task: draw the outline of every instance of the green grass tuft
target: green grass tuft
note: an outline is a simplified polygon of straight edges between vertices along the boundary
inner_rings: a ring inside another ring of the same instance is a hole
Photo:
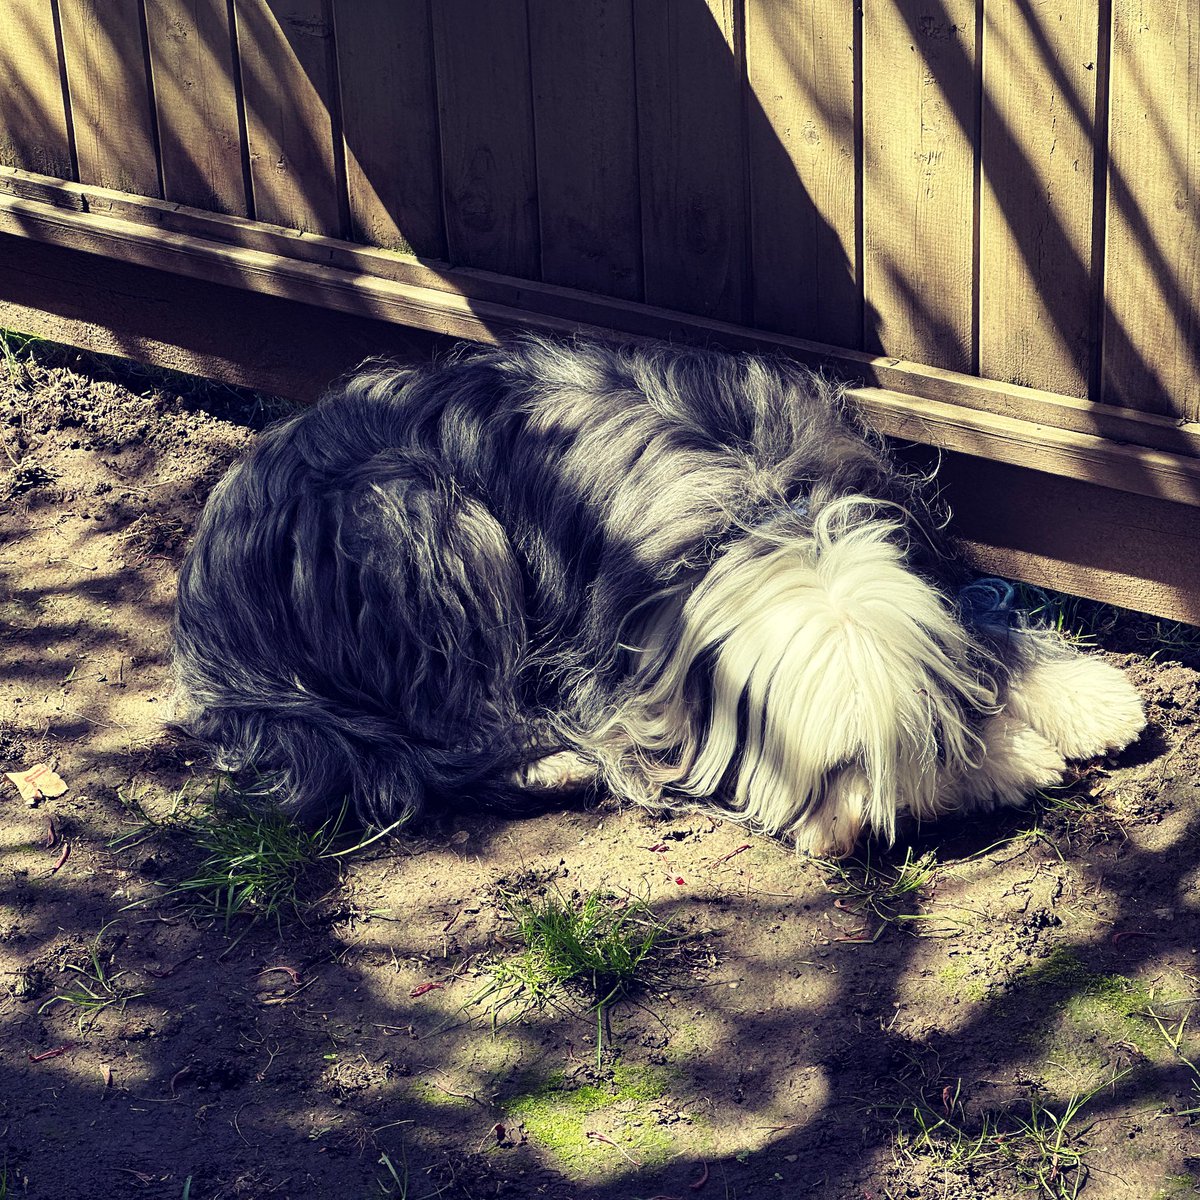
[[[201,911],[223,919],[227,925],[238,916],[280,921],[285,911],[300,915],[302,892],[318,868],[331,855],[339,822],[329,823],[312,832],[277,810],[252,808],[211,812],[191,829],[194,844],[203,857],[192,871],[169,889],[169,893]]]
[[[869,842],[863,856],[842,860],[821,860],[818,864],[825,873],[826,886],[835,895],[837,907],[877,924],[875,931],[865,930],[863,936],[845,939],[855,941],[875,940],[886,927],[895,926],[928,936],[950,936],[962,922],[944,913],[930,914],[914,911],[933,891],[940,866],[933,850],[915,856],[912,847],[906,848],[904,860],[897,863],[880,862],[873,860]]]
[[[962,1107],[959,1090],[944,1090],[939,1107],[932,1106],[922,1097],[896,1110],[895,1120],[900,1127],[894,1141],[897,1158],[913,1163],[923,1160],[943,1174],[947,1188],[967,1173],[1009,1172],[1019,1190],[1053,1200],[1076,1200],[1088,1179],[1087,1158],[1092,1149],[1085,1138],[1091,1126],[1081,1128],[1077,1118],[1096,1095],[1113,1086],[1128,1072],[1120,1072],[1086,1092],[1076,1092],[1057,1105],[1033,1097],[1022,1107],[971,1115]]]
[[[570,1005],[573,998],[581,997],[597,1018],[597,1057],[601,1056],[606,1015],[612,1005],[654,985],[664,950],[679,944],[679,937],[638,898],[595,891],[569,900],[556,892],[532,899],[505,893],[501,900],[523,950],[492,965],[488,984],[472,999],[472,1004],[488,1004],[494,1024],[511,1008],[516,1018],[533,1008]]]
[[[107,936],[113,922],[103,926],[88,948],[86,960],[79,964],[64,963],[63,970],[72,972],[75,977],[70,986],[43,1003],[38,1010],[39,1014],[57,1004],[65,1004],[77,1011],[77,1026],[81,1034],[93,1025],[102,1012],[111,1007],[122,1009],[128,1001],[141,997],[145,992],[128,990],[119,983],[126,973],[115,968],[117,942]]]

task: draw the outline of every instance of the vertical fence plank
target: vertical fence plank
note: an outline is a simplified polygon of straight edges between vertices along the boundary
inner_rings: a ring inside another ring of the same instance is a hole
[[[362,242],[436,258],[445,257],[432,45],[428,10],[425,4],[399,3],[394,0],[334,0],[334,14],[352,237]]]
[[[1091,353],[1091,233],[1093,186],[1093,154],[1098,40],[1096,0],[993,0],[985,5],[983,70],[985,98],[981,141],[983,185],[980,224],[980,369],[985,376],[1074,396],[1087,395]]]
[[[449,258],[456,263],[528,278],[539,277],[538,223],[526,3],[522,0],[438,0],[432,8],[441,141],[446,230]]]
[[[160,185],[139,0],[59,0],[66,68],[80,181],[147,196],[160,196]]]
[[[254,210],[258,219],[295,229],[330,235],[342,234],[342,205],[334,150],[336,101],[335,60],[331,27],[323,0],[236,0],[237,32],[245,104]]]
[[[869,3],[864,10],[863,120],[864,124],[864,343],[870,349],[949,369],[970,370],[973,361],[974,139],[978,115],[975,0],[897,0],[893,3]]]
[[[1193,0],[1114,0],[1106,289],[1107,308],[1104,332],[1103,400],[1200,421],[1200,15]]]
[[[773,0],[748,0],[746,15],[746,62],[751,93],[747,109],[752,245],[753,315],[756,326],[853,348],[861,345],[862,319],[855,245],[856,142],[854,17],[852,7],[841,0],[806,0],[782,5]]]
[[[638,191],[632,0],[530,0],[529,26],[535,121],[543,279],[631,300],[641,295],[641,236]]]
[[[235,69],[227,0],[145,0],[148,33],[162,161],[165,199],[217,212],[242,215],[248,214],[235,83]]]
[[[747,315],[748,242],[745,197],[744,84],[737,0],[659,0],[635,5],[635,34],[646,301],[704,315],[741,322]]]
[[[9,0],[5,14],[5,32],[0,38],[0,164],[65,179],[73,176],[58,49],[51,0]]]

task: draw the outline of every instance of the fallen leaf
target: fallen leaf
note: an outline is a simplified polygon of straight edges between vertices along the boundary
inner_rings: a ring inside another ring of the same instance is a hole
[[[22,797],[31,805],[36,805],[41,799],[56,797],[66,792],[68,786],[46,763],[38,763],[21,772],[6,772],[6,777],[16,784]]]

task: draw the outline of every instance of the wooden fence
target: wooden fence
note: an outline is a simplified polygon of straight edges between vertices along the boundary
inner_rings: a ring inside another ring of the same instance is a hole
[[[1200,13],[1193,0],[199,0],[6,0],[0,74],[0,320],[52,336],[282,390],[313,391],[361,352],[417,345],[405,329],[492,339],[520,325],[772,347],[847,373],[873,420],[891,434],[951,450],[943,474],[983,565],[1200,622]]]

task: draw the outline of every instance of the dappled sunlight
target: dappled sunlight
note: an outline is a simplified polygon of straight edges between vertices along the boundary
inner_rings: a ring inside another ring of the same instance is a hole
[[[460,810],[354,850],[350,828],[303,868],[276,918],[186,901],[218,783],[165,731],[174,571],[204,495],[265,414],[243,396],[219,404],[0,362],[6,423],[0,517],[0,743],[5,769],[52,761],[70,791],[29,807],[6,782],[0,806],[0,1004],[6,1180],[14,1195],[143,1194],[164,1199],[376,1194],[423,1196],[538,1195],[573,1200],[663,1196],[950,1196],[1017,1185],[994,1165],[985,1182],[913,1151],[913,1110],[972,1129],[1091,1093],[1078,1128],[1094,1165],[1087,1197],[1118,1181],[1131,1198],[1196,1172],[1196,946],[1200,941],[1197,674],[1151,636],[1101,635],[1144,692],[1153,725],[1138,745],[1024,809],[931,823],[840,862],[815,861],[737,825],[686,812],[657,817],[590,798],[524,821]],[[1199,417],[1197,325],[1195,21],[1176,4],[1174,25],[1115,0],[1110,62],[1095,12],[1077,5],[1070,25],[1038,4],[944,0],[847,6],[832,26],[768,1],[580,8],[600,46],[538,4],[487,13],[495,44],[467,45],[459,33],[484,10],[467,0],[426,11],[378,4],[141,5],[70,5],[19,0],[21,38],[0,44],[0,162],[157,195],[157,232],[181,254],[223,248],[221,284],[202,255],[186,295],[154,290],[150,316],[121,317],[146,278],[130,269],[109,292],[113,342],[128,354],[160,355],[172,335],[222,374],[242,370],[314,394],[297,338],[326,337],[349,363],[387,345],[415,360],[440,349],[395,325],[398,311],[442,329],[500,338],[527,302],[567,330],[579,319],[717,339],[731,328],[639,308],[645,302],[1079,396],[1056,466],[1100,492],[1196,501],[1195,472],[1070,430],[1110,430],[1101,401],[1163,415],[1153,445],[1193,459],[1196,435],[1170,420]],[[645,901],[679,943],[599,1021],[585,989],[496,1009],[495,972],[521,949],[504,897],[556,893],[570,903],[593,892]],[[1055,488],[974,490],[996,461],[1027,464],[1035,444],[994,423],[959,421],[959,496],[1006,497],[1006,514],[985,513],[999,554],[1025,530],[1091,501]],[[1160,508],[1116,509],[1088,546],[1053,543],[1041,566],[1119,572],[1168,527]],[[85,220],[127,236],[125,200],[76,188],[47,221],[6,176],[10,244]],[[205,313],[241,291],[262,293],[282,316],[215,347],[204,342]],[[98,319],[69,285],[56,291],[25,263],[26,297],[81,323]],[[895,432],[936,442],[935,418],[912,404]],[[1096,112],[1111,117],[1106,161],[1091,161]],[[399,253],[384,259],[312,234],[360,238]],[[1161,560],[1145,565],[1143,583],[1177,587]],[[287,227],[190,214],[179,202]],[[109,63],[117,102],[100,91],[96,63]],[[486,88],[475,80],[474,52],[494,59]],[[402,147],[386,131],[420,107]],[[308,256],[279,271],[290,236]],[[896,880],[916,861],[924,872],[907,891]],[[595,298],[545,287],[585,281]],[[46,1154],[68,1127],[70,1153]]]
[[[980,272],[981,336],[978,365],[982,374],[1068,395],[1087,395],[1089,378],[1093,192],[1092,136],[1095,124],[1097,20],[1095,9],[1069,22],[1045,9],[1021,4],[985,7],[981,152]]]
[[[58,178],[72,178],[73,170],[63,98],[54,16],[50,7],[35,0],[12,0],[5,15],[10,26],[19,24],[24,35],[20,41],[7,37],[0,39],[0,80],[4,80],[4,95],[0,110],[0,162]]]
[[[1115,10],[1113,76],[1118,103],[1112,109],[1106,282],[1107,288],[1105,387],[1113,401],[1200,420],[1200,253],[1195,232],[1200,202],[1200,147],[1194,138],[1195,113],[1200,104],[1200,84],[1194,64],[1195,46],[1200,34],[1200,18],[1176,5],[1171,24],[1157,14],[1149,21],[1134,19],[1134,11],[1121,3]],[[1157,180],[1158,201],[1149,204],[1137,193],[1146,178]]]
[[[847,8],[840,25],[828,26],[789,7],[755,1],[746,9],[747,83],[755,102],[748,115],[748,148],[752,176],[759,182],[751,195],[751,252],[755,261],[772,267],[755,273],[753,321],[759,327],[792,331],[830,343],[858,347],[863,338],[856,202],[859,157],[855,121],[854,17]]]
[[[979,101],[976,90],[975,4],[970,0],[957,0],[952,4],[933,4],[919,20],[903,6],[873,5],[864,11],[864,38],[869,49],[863,62],[864,148],[864,258],[862,269],[866,300],[878,313],[877,335],[866,348],[959,371],[971,371],[973,362],[973,137]]]

